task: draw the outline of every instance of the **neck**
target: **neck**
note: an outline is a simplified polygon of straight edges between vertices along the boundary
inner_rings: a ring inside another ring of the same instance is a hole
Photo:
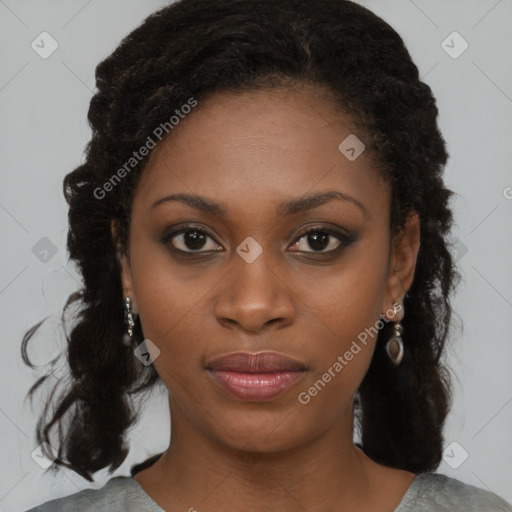
[[[378,466],[353,444],[353,416],[351,410],[321,436],[299,446],[282,451],[260,452],[249,450],[246,444],[239,447],[228,446],[220,440],[206,436],[191,423],[188,418],[171,407],[171,428],[172,438],[168,449],[153,466],[138,474],[137,480],[161,507],[170,510],[181,508],[186,504],[188,509],[204,512],[219,510],[229,503],[231,509],[243,511],[267,510],[278,507],[283,512],[304,509],[309,511],[342,509],[363,510],[370,505],[369,496],[374,494],[374,475]]]

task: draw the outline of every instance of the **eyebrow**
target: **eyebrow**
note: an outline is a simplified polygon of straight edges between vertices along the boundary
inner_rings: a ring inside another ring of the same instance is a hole
[[[365,206],[357,199],[345,193],[338,191],[328,191],[320,194],[312,194],[304,196],[300,198],[279,203],[277,210],[278,214],[282,216],[288,216],[293,215],[315,208],[332,200],[340,200],[352,203],[359,207],[366,215],[367,211]],[[227,212],[226,204],[217,202],[202,196],[181,193],[169,195],[158,200],[151,206],[151,209],[168,202],[177,201],[188,205],[198,210],[217,216],[225,216]]]

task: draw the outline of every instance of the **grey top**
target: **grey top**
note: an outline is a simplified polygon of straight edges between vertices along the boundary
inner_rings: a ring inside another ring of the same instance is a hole
[[[458,480],[439,473],[420,473],[415,476],[395,512],[512,512],[512,506],[496,494],[462,482]],[[166,512],[155,503],[132,476],[117,476],[108,481],[106,485],[99,489],[86,489],[70,496],[50,501],[26,512]]]

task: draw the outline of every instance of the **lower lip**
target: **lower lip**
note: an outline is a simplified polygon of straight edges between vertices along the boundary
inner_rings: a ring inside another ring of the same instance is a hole
[[[233,396],[239,399],[249,401],[265,401],[275,398],[288,390],[303,376],[303,372],[295,371],[288,371],[265,373],[247,373],[223,370],[209,370],[210,376]]]

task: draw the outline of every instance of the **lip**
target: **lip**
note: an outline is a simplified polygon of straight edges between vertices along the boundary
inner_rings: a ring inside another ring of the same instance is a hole
[[[206,369],[215,382],[223,388],[232,396],[241,400],[258,402],[271,400],[283,394],[302,378],[307,368],[303,363],[276,352],[267,351],[258,353],[240,352],[228,354],[215,358],[206,364]]]

